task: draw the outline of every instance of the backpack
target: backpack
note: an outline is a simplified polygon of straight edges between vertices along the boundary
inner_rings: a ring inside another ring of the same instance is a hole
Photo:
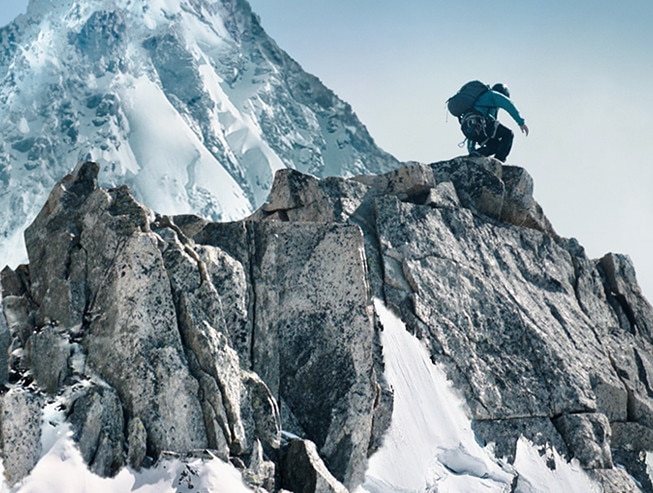
[[[468,111],[460,120],[462,132],[468,140],[478,143],[482,145],[489,139],[495,136],[497,127],[497,123],[494,119],[487,117],[476,111]]]
[[[459,118],[463,117],[466,113],[473,109],[474,104],[481,95],[490,90],[491,87],[477,80],[476,80],[465,83],[456,94],[447,100],[447,105],[448,109],[452,115]]]

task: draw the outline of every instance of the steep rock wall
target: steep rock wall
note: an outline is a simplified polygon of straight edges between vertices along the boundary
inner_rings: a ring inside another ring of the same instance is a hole
[[[334,475],[324,484],[344,484],[352,487],[362,480],[373,433],[374,416],[379,406],[375,368],[374,321],[367,281],[362,235],[356,226],[329,223],[304,225],[236,223],[213,226],[215,240],[200,245],[189,239],[172,218],[157,216],[134,201],[126,188],[105,190],[97,186],[97,164],[82,163],[56,186],[40,214],[25,234],[31,265],[2,271],[3,306],[11,342],[8,378],[4,381],[12,390],[3,397],[3,424],[38,421],[40,400],[60,398],[84,458],[96,473],[110,477],[126,464],[136,468],[149,465],[166,451],[184,453],[209,448],[220,458],[240,463],[254,483],[275,485],[276,477],[296,477],[294,462],[281,454],[281,415],[288,433],[312,441],[325,461]],[[38,458],[39,428],[24,436],[25,448],[14,447],[11,431],[2,435],[8,480],[13,484],[31,470]],[[185,229],[202,220],[180,217],[178,221]],[[229,240],[226,248],[220,248],[221,229]],[[352,277],[348,284],[340,283],[342,277]],[[19,454],[30,447],[35,453]]]
[[[653,310],[640,291],[629,258],[611,253],[599,260],[589,260],[576,240],[559,237],[532,196],[533,182],[525,170],[485,158],[460,158],[428,165],[414,163],[384,175],[359,177],[349,180],[317,180],[289,171],[278,172],[269,201],[254,216],[259,220],[304,221],[326,220],[358,224],[365,234],[372,291],[395,309],[412,332],[422,339],[436,362],[444,364],[453,383],[466,397],[479,438],[496,444],[498,455],[514,458],[516,440],[522,435],[543,446],[552,445],[570,458],[574,457],[610,491],[635,491],[638,487],[613,466],[615,461],[627,467],[644,486],[651,483],[646,474],[636,473],[645,468],[643,452],[653,450],[650,439],[652,339],[650,333]]]

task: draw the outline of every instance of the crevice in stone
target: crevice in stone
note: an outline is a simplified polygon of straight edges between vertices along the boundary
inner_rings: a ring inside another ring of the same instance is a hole
[[[224,391],[217,379],[203,369],[197,357],[192,349],[188,345],[184,343],[184,351],[189,364],[188,367],[193,377],[198,383],[198,393],[197,397],[200,403],[205,427],[207,434],[207,440],[210,448],[218,449],[218,436],[210,436],[214,430],[211,421],[211,417],[206,411],[204,407],[206,404],[211,408],[215,420],[223,434],[223,437],[231,442],[233,438],[232,432],[229,428],[229,424],[220,419],[221,413],[214,400],[205,395],[206,391],[201,381],[205,378],[213,382],[219,390],[220,395],[215,396],[218,401],[223,402],[222,398]]]
[[[192,330],[198,330],[198,328],[186,326],[185,319],[186,319],[185,296],[183,292],[176,292],[171,282],[170,287],[174,305],[176,321],[182,346],[190,374],[194,378],[197,383],[199,393],[197,397],[200,404],[207,434],[207,440],[210,436],[208,434],[211,427],[209,426],[211,417],[207,415],[204,405],[207,404],[212,408],[217,421],[230,448],[235,442],[235,435],[231,427],[231,422],[238,419],[234,412],[229,413],[229,407],[225,405],[223,397],[226,395],[224,387],[218,378],[201,365],[200,359],[196,354],[188,340],[186,335]],[[221,414],[211,399],[203,398],[204,386],[202,383],[203,378],[207,378],[214,382],[216,387],[220,393],[217,397],[222,403],[228,422],[224,423],[221,420],[217,419]],[[217,446],[217,443],[212,446]],[[166,274],[168,274],[167,267]]]
[[[211,284],[211,281],[205,264],[194,249],[191,247],[192,242],[178,226],[173,222],[169,216],[164,216],[158,215],[154,224],[156,229],[163,229],[167,228],[174,232],[182,245],[185,253],[191,257],[197,264],[201,282]]]
[[[410,192],[403,194],[398,194],[397,197],[399,201],[406,203],[410,203],[422,206],[427,205],[426,203],[429,197],[432,188],[428,187],[423,189]]]
[[[558,323],[573,346],[577,351],[580,350],[577,343],[569,330],[568,330],[566,322],[564,318],[560,313],[555,305],[549,304],[548,303],[548,307],[551,314]]]
[[[629,378],[628,373],[619,368],[614,359],[612,353],[608,353],[608,357],[611,365],[617,377],[623,386],[626,392],[626,421],[637,421],[635,410],[635,394],[631,386],[626,383]]]
[[[175,320],[182,348],[190,375],[197,384],[198,392],[196,396],[200,405],[206,433],[206,438],[212,448],[218,448],[217,437],[210,437],[213,430],[210,416],[205,408],[207,404],[212,410],[215,418],[231,451],[238,454],[242,450],[231,450],[237,442],[236,435],[232,429],[232,423],[238,421],[238,415],[229,409],[224,400],[225,390],[218,377],[203,367],[187,336],[193,330],[201,330],[197,327],[187,325],[186,321],[188,317],[186,311],[185,293],[175,288],[165,256],[160,250],[164,267],[164,271],[168,279],[169,287],[175,313]],[[187,253],[197,264],[198,272],[202,283],[211,283],[206,267],[197,254],[188,244],[189,240],[181,233],[180,242],[185,238],[187,243],[182,243],[183,249],[179,253]],[[221,413],[213,399],[207,398],[203,395],[206,389],[203,383],[203,379],[208,379],[214,383],[220,394],[214,397],[219,400],[225,413]],[[176,234],[180,234],[180,230],[168,220],[168,224],[158,223],[157,228],[169,227]],[[228,422],[223,422],[219,417],[224,415]],[[224,314],[220,313],[222,320],[224,320]],[[219,308],[222,312],[222,304]]]
[[[253,223],[248,221],[245,224],[246,243],[248,248],[247,255],[247,268],[245,271],[248,277],[247,287],[248,297],[248,318],[250,326],[249,370],[254,371],[255,363],[255,347],[257,331],[257,304],[255,266],[256,250],[256,231]]]
[[[653,398],[653,389],[649,380],[648,372],[647,372],[641,355],[638,349],[635,347],[634,352],[635,360],[638,372],[639,379],[644,385],[646,389],[647,393],[649,397]]]
[[[614,277],[614,273],[609,272],[604,265],[604,259],[601,259],[596,266],[601,278],[608,303],[616,313],[617,317],[621,324],[623,330],[634,335],[638,334],[638,328],[637,319],[634,312],[627,299],[623,294],[618,291],[617,281]],[[624,315],[628,324],[627,328],[624,325],[624,321],[620,314]]]
[[[574,270],[574,276],[572,280],[572,287],[577,304],[581,311],[587,318],[588,320],[592,320],[591,312],[590,314],[582,301],[581,290],[580,286],[581,270],[580,264],[576,255],[571,249],[564,245],[560,245],[567,251],[571,258],[572,266]],[[597,343],[602,347],[603,342],[593,323],[592,322],[589,326],[594,336]],[[582,248],[579,245],[578,248]]]
[[[366,271],[368,278],[368,283],[374,296],[381,297],[385,305],[387,302],[387,297],[384,289],[385,285],[386,268],[384,263],[381,242],[377,226],[376,207],[370,207],[369,218],[364,214],[360,212],[362,205],[350,216],[348,222],[358,226],[361,230],[363,234],[363,240],[366,259]],[[378,264],[378,273],[380,286],[375,285],[376,271],[370,266]]]
[[[84,319],[88,316],[89,324],[90,324],[102,315],[94,312],[94,308],[98,295],[103,289],[111,275],[111,271],[115,266],[118,258],[122,251],[126,248],[129,238],[120,239],[112,255],[112,259],[109,261],[104,273],[100,276],[101,280],[97,285],[97,289],[93,295],[89,297],[88,310],[85,314]]]
[[[294,211],[308,208],[316,204],[318,204],[319,200],[312,200],[312,201],[305,203],[292,207],[288,207],[268,208],[264,205],[261,209],[265,217],[273,216],[274,214],[278,215],[280,220],[284,222],[290,222],[288,211]]]
[[[284,209],[285,210],[279,210],[278,213],[279,219],[283,222],[288,222],[290,221],[288,213],[288,211]]]

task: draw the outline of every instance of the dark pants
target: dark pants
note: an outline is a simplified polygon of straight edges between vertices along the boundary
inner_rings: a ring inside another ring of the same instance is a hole
[[[488,140],[484,145],[477,150],[482,156],[493,156],[504,163],[511,149],[514,137],[513,131],[498,122],[496,131],[493,137]]]

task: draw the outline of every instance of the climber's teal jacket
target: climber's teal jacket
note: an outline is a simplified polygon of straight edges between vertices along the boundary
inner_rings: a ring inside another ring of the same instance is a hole
[[[496,120],[497,114],[499,108],[505,109],[520,127],[525,123],[524,117],[523,119],[518,110],[509,98],[498,92],[490,90],[481,95],[476,101],[473,108],[485,116],[489,116]]]

